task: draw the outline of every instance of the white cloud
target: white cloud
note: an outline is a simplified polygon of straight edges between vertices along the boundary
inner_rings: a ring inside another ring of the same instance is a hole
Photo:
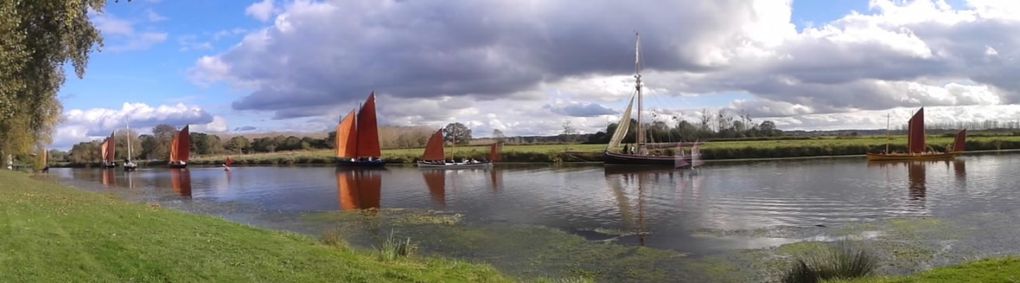
[[[830,22],[815,22],[799,32],[793,24],[791,2],[770,0],[653,2],[645,4],[577,1],[537,2],[501,1],[477,2],[381,1],[289,2],[283,8],[268,0],[250,5],[245,13],[267,24],[264,28],[249,31],[233,48],[221,54],[198,58],[188,75],[199,86],[222,82],[251,92],[232,104],[235,109],[273,112],[275,118],[331,117],[351,107],[372,89],[382,93],[380,110],[391,124],[436,125],[454,120],[469,122],[483,128],[506,128],[508,134],[546,134],[558,132],[564,119],[586,132],[603,128],[613,115],[570,117],[580,113],[606,113],[605,108],[619,108],[633,92],[633,30],[641,30],[645,91],[649,98],[697,98],[708,102],[718,94],[743,93],[751,98],[714,105],[779,120],[798,127],[870,125],[872,121],[853,113],[922,107],[959,107],[963,109],[1007,109],[1020,100],[1020,82],[1013,74],[1020,73],[1020,42],[1011,36],[1020,32],[1020,5],[1009,1],[970,0],[965,7],[952,7],[942,0],[872,0],[868,11],[851,13]],[[645,106],[666,115],[704,106],[649,105]]]
[[[90,17],[93,22],[105,37],[105,49],[110,51],[117,52],[145,50],[166,41],[168,34],[164,32],[151,31],[143,32],[136,32],[134,26],[134,22],[118,18],[112,14],[108,13],[96,13]],[[153,22],[167,19],[149,10],[148,19]]]
[[[76,143],[99,138],[108,135],[112,131],[124,129],[130,123],[131,128],[136,132],[143,133],[150,131],[151,127],[160,124],[168,124],[180,127],[186,124],[200,125],[210,131],[224,131],[227,127],[226,122],[223,118],[217,119],[198,106],[181,104],[152,106],[144,103],[124,103],[120,109],[99,108],[85,109],[73,109],[65,111],[62,122],[58,125],[54,141],[54,148],[68,148]]]
[[[274,0],[263,0],[263,1],[255,3],[247,7],[244,14],[251,16],[256,19],[260,21],[265,22],[269,20],[272,16],[274,12]]]

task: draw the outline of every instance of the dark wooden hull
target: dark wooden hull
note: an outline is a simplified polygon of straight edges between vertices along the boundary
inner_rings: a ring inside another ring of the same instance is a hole
[[[337,167],[351,167],[366,168],[385,167],[385,161],[378,159],[369,161],[367,160],[356,160],[352,161],[348,159],[341,159],[337,158]]]
[[[171,163],[167,165],[169,166],[167,167],[172,168],[186,168],[188,164],[186,163]]]
[[[416,163],[419,168],[426,169],[462,169],[485,168],[491,168],[493,164],[490,162],[466,163],[453,163],[435,164],[420,162]]]
[[[615,164],[638,165],[652,165],[671,166],[675,166],[676,160],[674,156],[662,156],[640,155],[626,154],[607,152],[603,152],[603,160],[605,164]],[[686,161],[690,162],[690,157],[686,157]]]

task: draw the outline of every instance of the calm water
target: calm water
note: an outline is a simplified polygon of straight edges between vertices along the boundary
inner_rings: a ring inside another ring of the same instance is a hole
[[[189,210],[219,215],[235,221],[317,235],[325,227],[301,223],[301,215],[372,208],[451,212],[463,215],[464,225],[499,225],[522,224],[554,228],[595,241],[607,241],[705,256],[736,250],[760,248],[823,237],[836,227],[865,222],[880,222],[887,219],[931,217],[942,219],[960,219],[969,215],[994,212],[1013,213],[1020,193],[1020,155],[963,156],[955,161],[875,164],[856,158],[741,163],[707,166],[695,172],[594,166],[501,166],[488,170],[423,170],[411,167],[398,167],[372,171],[341,171],[331,167],[239,167],[228,173],[219,168],[194,168],[183,170],[156,168],[127,173],[116,170],[82,169],[55,169],[50,172],[62,180],[85,189],[115,193],[134,200],[163,203]]]

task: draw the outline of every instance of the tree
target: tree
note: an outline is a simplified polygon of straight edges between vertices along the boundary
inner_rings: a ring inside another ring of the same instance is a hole
[[[77,77],[83,78],[90,53],[96,45],[102,46],[101,34],[93,25],[88,16],[90,10],[102,12],[106,0],[63,1],[43,0],[39,1],[0,1],[0,155],[14,154],[18,155],[27,154],[36,149],[37,145],[51,142],[53,130],[59,119],[62,107],[57,98],[57,93],[65,78],[63,66],[70,61]]]
[[[471,130],[466,126],[458,122],[454,122],[456,123],[451,123],[444,127],[445,137],[444,136],[445,141],[451,142],[455,142],[457,144],[468,144],[472,138],[471,134]]]
[[[224,148],[228,151],[236,153],[241,154],[248,150],[250,145],[249,141],[246,137],[242,136],[235,136],[230,139],[224,144]]]
[[[494,139],[498,141],[499,142],[504,142],[506,138],[504,132],[499,129],[494,129],[492,134]]]

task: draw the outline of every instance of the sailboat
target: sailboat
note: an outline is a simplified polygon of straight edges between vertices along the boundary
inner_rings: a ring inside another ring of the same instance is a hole
[[[867,157],[869,161],[884,161],[907,160],[928,160],[951,159],[965,151],[966,133],[966,129],[960,131],[956,134],[952,151],[942,152],[929,151],[926,143],[926,139],[924,121],[924,110],[922,107],[914,114],[908,122],[907,137],[907,145],[908,151],[904,153],[890,152],[887,145],[886,151],[881,153],[868,153]]]
[[[111,135],[105,139],[101,145],[101,151],[102,161],[101,168],[112,168],[116,167],[115,156],[115,149],[116,145],[114,135],[112,132]]]
[[[175,134],[171,142],[170,149],[169,164],[167,165],[171,168],[186,168],[189,160],[191,142],[190,137],[189,125],[187,125],[181,130]]]
[[[373,91],[358,112],[352,110],[341,120],[336,129],[336,154],[338,166],[377,167],[385,166],[385,162],[381,158],[381,153],[375,107],[375,96]]]
[[[489,159],[480,161],[474,160],[462,160],[459,162],[455,159],[451,162],[447,162],[445,157],[444,144],[443,129],[440,129],[432,135],[428,141],[422,158],[418,161],[417,165],[421,168],[448,169],[479,168],[486,168],[491,167],[494,162],[500,160],[500,153],[501,146],[497,143],[490,145],[490,150]]]
[[[128,148],[128,153],[127,157],[123,166],[124,171],[133,171],[138,167],[132,160],[132,147],[131,138],[132,132],[131,134],[129,123],[126,126],[126,140]]]
[[[636,92],[631,98],[603,155],[603,159],[606,164],[630,164],[653,165],[677,165],[676,156],[654,153],[660,149],[667,149],[675,145],[684,145],[684,143],[646,143],[646,134],[642,120],[643,100],[640,52],[640,38],[637,34],[635,54],[635,86]],[[632,146],[621,147],[621,143],[627,135],[630,127],[632,110],[635,98],[637,98],[637,116],[636,143]],[[688,160],[680,162],[689,164],[689,156]],[[699,143],[688,143],[688,145],[694,145]]]

